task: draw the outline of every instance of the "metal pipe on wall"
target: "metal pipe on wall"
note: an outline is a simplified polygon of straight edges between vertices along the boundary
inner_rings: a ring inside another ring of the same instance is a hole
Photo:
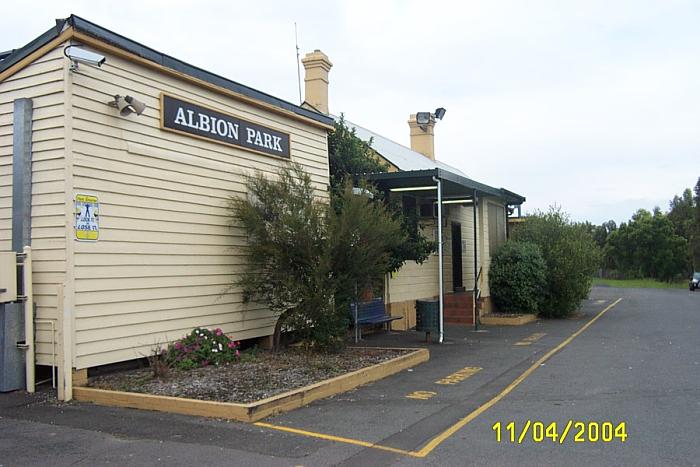
[[[24,300],[25,334],[26,354],[25,353],[26,388],[27,392],[31,393],[35,392],[35,350],[34,327],[34,309],[32,279],[32,267],[31,248],[27,245],[24,249],[23,279],[24,285]]]
[[[478,203],[476,190],[473,191],[473,202],[472,206],[473,212],[473,230],[474,252],[474,276],[473,299],[473,317],[474,329],[478,331],[478,320],[476,315],[478,295],[478,261],[477,254],[478,250],[477,245],[478,238],[477,233],[477,207]]]
[[[25,377],[26,391],[35,392],[35,381],[34,313],[34,308],[32,290],[31,243],[32,167],[32,144],[33,100],[26,98],[20,98],[13,101],[13,118],[12,201],[12,248],[14,252],[24,257],[23,274],[23,286],[25,342]]]
[[[435,181],[437,185],[438,227],[438,245],[439,267],[439,342],[443,344],[444,338],[444,282],[443,259],[443,242],[442,219],[442,187],[441,180],[433,175],[433,181]]]

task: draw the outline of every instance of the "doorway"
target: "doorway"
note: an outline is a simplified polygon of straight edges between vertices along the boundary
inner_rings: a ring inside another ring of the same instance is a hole
[[[454,291],[463,291],[462,248],[461,224],[457,222],[452,222],[451,229],[452,268],[453,288]]]

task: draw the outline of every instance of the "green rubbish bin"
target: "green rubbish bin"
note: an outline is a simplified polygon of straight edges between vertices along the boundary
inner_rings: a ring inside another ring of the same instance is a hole
[[[430,332],[439,332],[439,299],[423,299],[419,300],[416,300],[416,330],[419,331],[426,332],[426,341],[430,341]]]

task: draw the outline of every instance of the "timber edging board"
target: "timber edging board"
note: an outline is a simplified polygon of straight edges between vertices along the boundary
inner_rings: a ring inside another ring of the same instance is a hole
[[[532,322],[536,321],[537,319],[536,315],[532,314],[526,314],[515,316],[499,316],[496,314],[488,314],[480,317],[480,323],[486,325],[516,325],[514,326],[523,325]]]
[[[299,408],[316,400],[332,396],[381,379],[429,360],[429,351],[424,348],[419,349],[399,349],[412,351],[411,353],[368,367],[251,403],[245,404],[199,400],[167,396],[107,390],[84,387],[73,387],[73,396],[77,401],[90,402],[100,405],[132,408],[225,419],[231,419],[244,422],[254,422],[270,416]]]

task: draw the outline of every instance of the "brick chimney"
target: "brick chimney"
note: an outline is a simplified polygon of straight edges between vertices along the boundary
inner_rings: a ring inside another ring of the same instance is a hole
[[[435,160],[434,147],[434,132],[435,120],[433,116],[430,116],[429,123],[425,124],[419,124],[417,123],[415,114],[411,114],[408,122],[410,130],[411,149],[420,153],[432,160]]]
[[[329,81],[328,77],[332,64],[327,56],[317,48],[313,53],[308,53],[301,61],[305,69],[305,102],[312,106],[319,111],[325,114],[329,114],[328,95],[328,85]]]

